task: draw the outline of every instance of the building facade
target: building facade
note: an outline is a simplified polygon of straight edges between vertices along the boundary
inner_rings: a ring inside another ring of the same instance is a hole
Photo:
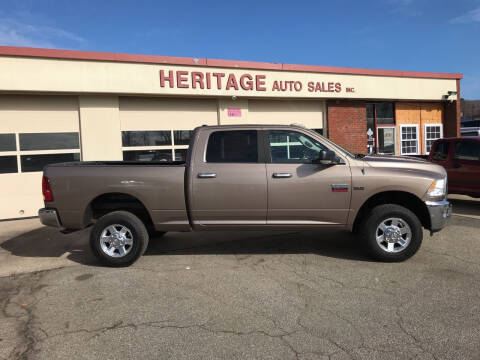
[[[460,74],[376,70],[172,57],[10,47],[0,47],[0,215],[0,219],[34,216],[42,204],[40,187],[42,167],[49,163],[82,160],[180,160],[185,158],[191,132],[196,126],[224,124],[300,124],[315,130],[353,152],[404,155],[427,154],[434,139],[459,135],[460,115]]]

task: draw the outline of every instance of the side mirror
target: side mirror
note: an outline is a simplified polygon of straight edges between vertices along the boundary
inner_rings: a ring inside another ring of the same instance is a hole
[[[323,150],[321,150],[319,156],[318,163],[325,165],[337,164],[336,163],[336,155],[334,151],[328,150],[327,151]]]

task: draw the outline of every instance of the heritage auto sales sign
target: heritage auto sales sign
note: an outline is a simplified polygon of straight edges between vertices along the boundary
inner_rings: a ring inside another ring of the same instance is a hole
[[[178,70],[160,70],[159,74],[160,78],[160,87],[168,89],[190,89],[232,91],[237,91],[241,90],[245,91],[262,92],[288,92],[292,93],[306,91],[310,93],[341,93],[343,92],[352,93],[356,91],[353,87],[345,87],[341,82],[325,81],[276,80],[275,80],[268,86],[267,75],[244,73],[240,74],[236,73],[213,72]]]

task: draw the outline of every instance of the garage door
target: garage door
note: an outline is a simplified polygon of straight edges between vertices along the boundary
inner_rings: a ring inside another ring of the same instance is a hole
[[[42,168],[47,164],[51,163],[80,160],[78,102],[75,97],[55,96],[34,96],[0,95],[0,196],[2,200],[0,206],[0,219],[36,216],[39,208],[43,206],[41,187]]]
[[[122,145],[123,159],[127,161],[161,161],[184,160],[185,158],[192,131],[195,127],[203,125],[217,125],[217,101],[209,99],[182,99],[160,98],[145,98],[123,97],[120,101],[120,119],[122,135]]]
[[[250,99],[248,102],[248,121],[253,124],[300,124],[311,129],[315,129],[320,132],[323,127],[324,102],[316,100],[315,101],[301,100],[260,100]]]

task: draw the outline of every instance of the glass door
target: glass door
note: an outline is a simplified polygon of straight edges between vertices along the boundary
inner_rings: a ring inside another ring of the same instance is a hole
[[[369,155],[377,153],[378,154],[395,154],[395,117],[394,102],[380,102],[378,103],[372,103],[366,104],[367,132],[367,152]]]
[[[395,153],[395,145],[396,141],[395,136],[395,127],[391,126],[386,127],[378,126],[377,129],[377,154],[394,155]]]

